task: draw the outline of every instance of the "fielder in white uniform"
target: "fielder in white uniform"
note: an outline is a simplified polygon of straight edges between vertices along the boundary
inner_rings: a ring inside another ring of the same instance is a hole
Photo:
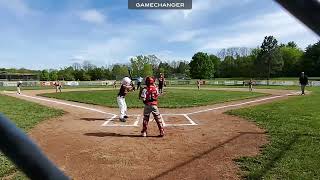
[[[17,82],[17,94],[21,94],[21,89],[20,88],[22,85],[22,81],[18,81],[20,82]]]
[[[127,112],[127,105],[125,99],[125,97],[129,91],[130,91],[134,88],[131,85],[131,79],[127,77],[126,77],[124,78],[123,78],[119,92],[117,98],[118,105],[120,110],[119,120],[123,122],[126,122],[127,117],[128,119]]]

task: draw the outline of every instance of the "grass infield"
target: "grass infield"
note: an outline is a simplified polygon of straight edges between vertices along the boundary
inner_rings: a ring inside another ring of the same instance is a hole
[[[166,89],[165,93],[159,97],[159,107],[168,108],[173,108],[192,107],[213,104],[229,101],[237,100],[256,97],[264,96],[265,94],[261,93],[251,92],[233,92],[223,91],[203,90],[177,89]],[[41,96],[66,100],[71,101],[80,102],[89,104],[93,104],[110,107],[118,107],[116,99],[118,90],[99,90],[97,91],[78,91],[58,93],[53,93],[41,94]],[[142,101],[138,99],[138,91],[134,91],[136,92],[131,92],[127,95],[126,100],[128,107],[134,108],[143,107]]]
[[[38,123],[43,120],[53,117],[59,116],[63,114],[63,111],[45,107],[38,104],[17,99],[12,97],[6,96],[0,94],[0,112],[4,114],[5,116],[9,118],[20,128],[26,132],[32,128]],[[17,169],[4,155],[0,153],[0,179],[13,173],[17,172]],[[21,173],[17,173],[11,178],[16,179],[24,179],[24,177]]]
[[[313,94],[306,96],[294,97],[287,100],[278,101],[268,104],[247,108],[229,111],[228,114],[237,115],[251,120],[255,122],[260,126],[268,131],[269,143],[264,148],[261,155],[254,157],[245,157],[237,160],[237,161],[245,173],[244,177],[247,179],[320,179],[320,93],[320,88],[310,88]]]

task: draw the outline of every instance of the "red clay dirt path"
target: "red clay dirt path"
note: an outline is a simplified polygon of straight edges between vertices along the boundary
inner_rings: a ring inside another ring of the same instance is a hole
[[[239,179],[241,176],[239,168],[233,160],[243,156],[253,156],[258,154],[261,146],[267,143],[266,135],[263,130],[259,128],[253,123],[238,117],[222,114],[227,110],[240,107],[232,107],[190,115],[190,116],[198,125],[194,126],[166,127],[166,136],[162,138],[155,137],[158,133],[155,123],[150,121],[149,128],[149,138],[140,137],[141,120],[138,127],[104,127],[100,126],[111,116],[108,115],[74,107],[11,94],[8,95],[67,111],[65,115],[45,121],[37,125],[29,134],[48,156],[54,162],[69,176],[75,179],[91,180],[110,179]],[[193,108],[175,109],[160,109],[161,113],[181,113],[192,112],[227,105],[250,101],[244,100]],[[61,102],[98,109],[107,112],[118,114],[118,110],[104,107],[79,103],[55,100]],[[267,90],[257,89],[256,91],[273,94],[269,96],[282,95],[295,92],[284,90]],[[22,93],[31,96],[41,93],[54,92],[54,90],[29,90]],[[130,109],[128,114],[141,114],[143,109]],[[240,106],[245,107],[269,102],[275,99],[268,100]],[[180,122],[185,120],[172,116],[168,120]],[[236,88],[237,91],[247,91],[247,89]],[[289,98],[284,96],[277,99]]]

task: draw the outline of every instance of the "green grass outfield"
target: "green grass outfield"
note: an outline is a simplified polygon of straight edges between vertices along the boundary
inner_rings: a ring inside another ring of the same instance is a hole
[[[245,172],[245,177],[248,179],[320,179],[320,88],[310,88],[312,94],[305,96],[293,97],[287,100],[283,100],[263,105],[247,108],[229,111],[228,114],[237,115],[249,119],[268,131],[268,135],[270,143],[264,147],[261,155],[251,158],[245,157],[237,160],[241,167]]]
[[[53,117],[59,116],[63,114],[63,111],[45,107],[34,103],[21,100],[16,98],[5,96],[0,94],[0,112],[4,114],[4,115],[12,120],[18,127],[22,129],[26,132],[32,128],[38,123],[43,120]],[[4,155],[0,154],[0,179],[11,174],[16,173],[17,169]],[[20,172],[13,179],[24,179]]]
[[[252,92],[237,92],[223,91],[203,90],[177,89],[166,89],[165,94],[159,97],[159,107],[170,108],[192,107],[219,103],[229,101],[237,100],[241,99],[252,98],[266,95],[267,94]],[[40,94],[42,96],[84,103],[100,105],[110,107],[118,107],[116,99],[118,90],[100,90],[96,91],[78,91],[58,93],[54,93]],[[138,90],[127,95],[126,100],[128,107],[142,107],[144,106],[141,100],[138,99]]]

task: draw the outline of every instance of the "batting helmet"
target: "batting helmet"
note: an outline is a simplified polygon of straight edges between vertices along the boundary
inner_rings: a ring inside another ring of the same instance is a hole
[[[124,77],[121,83],[123,85],[130,85],[131,83],[131,79],[128,77]]]

